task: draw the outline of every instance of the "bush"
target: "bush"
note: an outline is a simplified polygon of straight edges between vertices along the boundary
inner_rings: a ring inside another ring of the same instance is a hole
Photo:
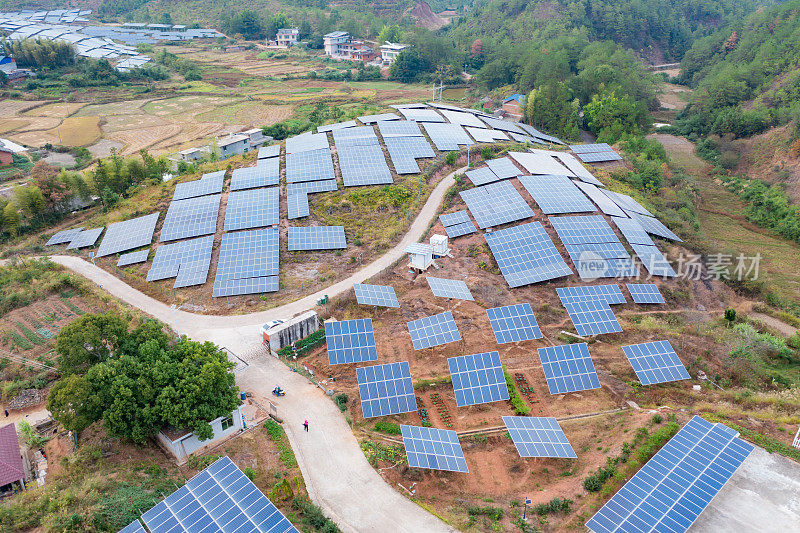
[[[349,399],[345,393],[340,393],[335,396],[334,401],[340,410],[341,412],[345,412],[347,408],[347,404]]]
[[[311,502],[304,499],[296,498],[292,501],[292,507],[302,514],[302,522],[306,525],[311,527],[315,530],[325,533],[338,533],[340,530],[336,523],[325,516],[321,508]]]
[[[567,514],[570,512],[573,501],[569,499],[564,499],[556,497],[551,500],[547,503],[534,506],[533,510],[537,515],[544,516],[550,514],[560,513]]]
[[[485,516],[489,518],[494,521],[498,521],[502,519],[504,514],[503,509],[496,507],[488,506],[484,507],[478,506],[471,506],[466,509],[470,517]]]
[[[387,422],[377,422],[374,427],[375,430],[383,433],[390,434],[401,434],[400,428],[398,424]]]
[[[451,166],[455,164],[458,158],[459,154],[459,153],[455,151],[451,151],[446,155],[445,160],[447,164]]]
[[[612,460],[609,460],[605,467],[600,467],[595,473],[588,476],[583,480],[583,486],[586,491],[591,492],[599,492],[606,480],[610,478],[616,474],[617,470],[616,466]]]

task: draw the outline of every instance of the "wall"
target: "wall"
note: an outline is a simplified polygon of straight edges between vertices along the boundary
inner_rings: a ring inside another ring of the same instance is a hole
[[[222,422],[225,417],[218,418],[210,422],[213,432],[212,438],[200,441],[192,432],[172,441],[162,432],[157,433],[157,440],[162,447],[175,456],[179,464],[184,463],[188,456],[207,446],[214,444],[220,440],[229,436],[243,429],[242,413],[240,407],[232,412],[233,425],[225,431],[222,430]]]
[[[270,330],[268,334],[268,348],[272,351],[277,352],[283,348],[317,331],[320,327],[318,317],[316,311],[308,311]]]

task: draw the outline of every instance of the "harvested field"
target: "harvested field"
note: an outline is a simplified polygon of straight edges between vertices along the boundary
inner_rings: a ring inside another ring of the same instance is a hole
[[[54,117],[58,118],[72,115],[86,105],[85,103],[63,102],[57,102],[59,103],[54,103],[42,105],[21,113],[22,115],[27,116]]]
[[[209,109],[213,109],[219,106],[226,105],[237,100],[225,97],[209,96],[193,96],[182,96],[160,100],[151,101],[145,104],[142,109],[147,113],[152,115],[161,116],[181,115],[185,113],[194,112],[201,112]]]
[[[87,116],[85,117],[68,117],[57,127],[51,130],[47,133],[55,137],[58,143],[65,146],[86,146],[94,143],[101,137],[102,133],[99,126],[100,117],[96,116]]]
[[[120,131],[160,126],[164,126],[168,124],[166,120],[160,117],[146,114],[130,114],[126,115],[107,115],[103,116],[103,130],[106,134]]]
[[[112,133],[108,136],[111,140],[125,144],[122,154],[133,154],[144,148],[147,148],[176,135],[180,133],[182,128],[180,124],[170,124],[163,126],[159,126],[132,130],[128,130]]]
[[[46,103],[45,101],[29,100],[17,100],[5,99],[0,101],[0,105],[7,116],[13,116],[35,107]]]
[[[91,104],[81,109],[76,115],[78,116],[97,115],[101,116],[139,114],[141,108],[152,100],[146,99],[140,100],[131,100],[101,104]]]
[[[16,118],[9,118],[0,120],[0,134],[3,134],[17,130],[18,131],[23,131],[32,121],[23,119]]]
[[[293,114],[293,107],[288,105],[282,106],[266,105],[260,102],[245,101],[217,108],[213,110],[201,113],[196,115],[195,119],[200,122],[221,122],[229,124],[249,124],[270,125],[288,118]]]

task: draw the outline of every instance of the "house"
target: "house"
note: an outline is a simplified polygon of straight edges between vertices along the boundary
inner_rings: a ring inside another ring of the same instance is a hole
[[[0,146],[0,166],[5,166],[13,164],[13,153],[10,149]]]
[[[240,135],[244,135],[248,137],[250,145],[248,149],[255,149],[259,147],[266,142],[269,142],[273,140],[272,137],[266,136],[263,135],[263,130],[260,128],[256,128],[247,130],[240,133]]]
[[[244,134],[232,134],[227,137],[219,141],[218,144],[220,151],[220,158],[223,159],[235,155],[239,155],[247,152],[251,149],[250,141],[250,137]]]
[[[0,70],[8,75],[17,70],[17,65],[14,58],[8,56],[0,55]]]
[[[288,48],[296,44],[297,44],[299,36],[299,29],[295,28],[281,28],[277,30],[275,42],[275,46],[283,48]]]
[[[13,423],[0,428],[0,493],[7,492],[13,489],[14,483],[19,483],[21,489],[25,489],[25,472],[22,455],[20,448],[15,426]]]
[[[374,58],[374,50],[363,41],[351,39],[350,33],[342,31],[337,31],[324,35],[324,48],[327,55],[334,59],[340,59],[358,61],[368,61]]]
[[[502,109],[504,113],[517,120],[521,120],[523,113],[525,96],[517,93],[509,96],[504,99],[502,105]]]
[[[201,440],[192,432],[188,430],[177,430],[170,428],[163,428],[156,436],[157,443],[167,452],[174,456],[179,464],[185,463],[189,456],[204,448],[217,443],[244,429],[244,421],[241,406],[235,409],[229,416],[220,417],[210,422],[213,433],[212,438]]]
[[[186,149],[179,152],[180,159],[185,162],[192,162],[197,161],[206,155],[208,155],[208,147],[194,147],[192,148]]]
[[[387,40],[384,45],[380,46],[381,58],[382,62],[387,65],[393,63],[401,51],[411,46],[407,44],[392,43]]]

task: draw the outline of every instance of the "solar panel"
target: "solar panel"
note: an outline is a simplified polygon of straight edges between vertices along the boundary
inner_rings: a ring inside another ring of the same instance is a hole
[[[223,170],[205,174],[198,180],[180,183],[176,185],[173,197],[173,201],[180,200],[207,195],[222,193],[226,170]]]
[[[474,300],[465,282],[461,280],[446,279],[427,276],[426,278],[431,290],[435,296],[465,300],[470,301]]]
[[[612,161],[619,161],[623,159],[619,154],[612,150],[607,151],[590,153],[585,153],[577,154],[578,157],[582,162],[587,163],[603,162]]]
[[[308,132],[297,136],[286,139],[285,148],[287,154],[295,154],[308,151],[315,151],[323,149],[329,149],[329,145],[327,135],[324,133],[316,133],[316,134]]]
[[[310,215],[308,199],[308,194],[333,191],[338,189],[337,181],[334,179],[309,182],[292,183],[286,185],[287,218],[290,219],[302,218]]]
[[[223,234],[221,242],[215,282],[220,281],[271,276],[277,276],[279,272],[279,232],[277,228],[266,228],[264,229],[242,231]]]
[[[443,226],[450,226],[459,224],[464,223],[471,222],[470,218],[465,210],[462,210],[451,213],[443,214],[438,217]]]
[[[469,126],[475,128],[486,128],[486,125],[476,116],[470,113],[445,109],[440,110],[440,112],[450,123],[465,126]]]
[[[550,394],[559,394],[600,388],[600,383],[588,350],[588,345],[584,343],[578,343],[540,348],[538,352],[542,365]]]
[[[443,109],[460,112],[469,112],[471,111],[461,107],[452,105],[439,102],[427,102],[427,106],[439,109]]]
[[[345,187],[354,186],[389,184],[393,183],[391,172],[386,162],[384,154],[379,144],[375,140],[375,144],[341,147],[337,143],[337,152],[339,160],[339,166]]]
[[[495,130],[470,127],[465,127],[465,129],[477,143],[493,143],[499,141],[507,141],[509,140],[505,133],[499,130]]]
[[[570,150],[577,154],[599,152],[608,151],[612,151],[611,146],[607,143],[594,143],[596,144],[591,144],[569,145]]]
[[[83,231],[83,228],[73,228],[69,229],[60,231],[55,234],[47,241],[46,246],[56,245],[61,244],[69,243],[79,234]]]
[[[629,218],[611,217],[613,221],[618,228],[629,243],[655,246],[655,244],[647,233],[638,221]]]
[[[288,227],[288,251],[317,250],[344,249],[347,247],[344,230],[344,226],[314,226],[310,227]]]
[[[475,233],[477,230],[472,222],[459,224],[451,226],[447,226],[444,228],[447,236],[451,239],[470,234]]]
[[[602,186],[602,183],[598,180],[573,156],[565,152],[556,152],[552,155],[559,161],[571,172],[582,181],[588,182],[598,186]]]
[[[599,215],[591,215],[587,216],[549,217],[549,220],[558,234],[564,244],[610,243],[616,243],[620,241],[613,230],[603,217]]]
[[[630,255],[620,241],[610,243],[592,243],[570,244],[565,244],[566,249],[573,261],[580,259],[586,260],[605,259],[615,259],[626,258],[630,259]]]
[[[510,287],[517,287],[569,275],[573,272],[563,259],[540,223],[538,221],[483,234],[503,275]]]
[[[495,308],[487,309],[487,313],[490,323],[498,344],[538,339],[543,337],[531,307],[529,303],[524,303]]]
[[[408,328],[414,349],[419,350],[462,340],[450,310],[446,312],[418,319],[407,323]]]
[[[596,208],[592,203],[574,184],[568,177],[551,175],[541,175],[537,176],[520,176],[519,180],[545,214],[555,214],[581,212],[595,212]]]
[[[639,258],[642,264],[652,276],[673,277],[677,276],[668,261],[656,246],[652,246],[632,244],[632,248]]]
[[[378,122],[378,128],[382,136],[385,139],[389,137],[408,137],[413,136],[420,137],[424,137],[419,125],[415,122],[402,120],[404,121]]]
[[[585,281],[593,281],[602,278],[613,278],[634,277],[639,275],[639,268],[630,257],[620,258],[603,258],[589,252],[584,252],[578,256],[570,255],[571,258],[581,279]]]
[[[542,144],[542,145],[546,144],[545,142],[532,136],[526,135],[510,132],[509,134],[514,141],[521,143],[527,143],[532,145],[535,144]]]
[[[532,136],[546,142],[557,144],[566,144],[556,137],[545,134],[541,132],[534,127],[530,125],[521,122],[517,124],[521,128],[527,133]]]
[[[682,242],[680,238],[656,218],[643,215],[630,211],[626,215],[639,222],[646,231],[651,234],[675,241]]]
[[[449,238],[454,238],[476,232],[475,226],[469,218],[467,212],[462,210],[457,212],[440,215],[439,219],[443,224],[445,231]]]
[[[660,292],[657,285],[653,284],[636,284],[628,283],[627,287],[634,302],[638,304],[662,304],[666,302],[663,296]]]
[[[698,416],[694,417],[610,499],[585,525],[596,533],[610,533],[620,531],[634,531],[652,532],[657,531],[686,532],[752,451],[754,446],[740,438],[737,432],[720,423],[713,424],[704,420]]]
[[[404,108],[398,110],[408,120],[417,122],[428,123],[446,123],[445,119],[438,113],[432,109]]]
[[[621,332],[622,329],[609,306],[605,301],[593,300],[595,301],[584,301],[562,302],[567,311],[577,331],[579,336],[586,336],[610,333]]]
[[[298,532],[297,530],[227,456],[219,459],[191,479],[183,486],[141,516],[142,520],[151,533],[172,533],[182,531],[250,531],[268,533]]]
[[[378,144],[378,139],[372,126],[360,126],[341,130],[335,130],[333,133],[334,143],[341,148],[341,145],[355,145]]]
[[[486,161],[487,166],[501,179],[507,179],[522,175],[524,173],[507,157],[501,157],[503,158],[491,159]]]
[[[627,303],[625,297],[617,284],[608,284],[606,285],[576,286],[555,288],[562,303],[563,304],[568,303],[591,301],[603,301],[610,305],[623,304]]]
[[[384,113],[380,114],[375,114],[363,116],[358,117],[358,120],[364,124],[379,123],[383,121],[393,121],[400,120],[399,116],[393,113]]]
[[[322,148],[324,149],[305,151],[297,154],[287,153],[286,158],[286,182],[290,183],[336,179],[331,153],[329,148]]]
[[[147,533],[141,524],[141,522],[137,519],[119,531],[119,533]]]
[[[141,250],[120,255],[117,264],[118,267],[126,266],[147,261],[149,253],[149,249]]]
[[[456,431],[425,427],[402,425],[400,427],[409,466],[411,467],[450,471],[467,473],[468,469]]]
[[[66,249],[77,249],[94,245],[99,238],[103,231],[104,227],[96,228],[88,230],[81,230],[69,243]]]
[[[610,191],[604,191],[609,198],[620,207],[626,211],[630,211],[652,217],[655,216],[631,197],[627,195]]]
[[[521,128],[514,123],[500,119],[481,116],[481,119],[492,128],[499,130],[521,134],[526,133]]]
[[[445,151],[459,150],[461,145],[470,145],[474,143],[461,126],[454,124],[441,123],[426,123],[422,123],[428,135],[438,150]]]
[[[140,247],[151,244],[154,230],[160,213],[153,213],[148,215],[125,221],[110,224],[107,229],[104,237],[96,253],[96,257],[100,257]]]
[[[257,158],[259,160],[278,157],[280,156],[280,144],[277,144],[269,146],[261,147],[258,149]]]
[[[367,418],[417,411],[417,404],[408,362],[397,362],[356,368],[356,375],[358,384],[363,416]]]
[[[260,187],[274,186],[279,184],[280,176],[279,172],[280,164],[280,158],[272,158],[268,159],[263,159],[254,167],[239,168],[232,171],[232,176],[230,184],[230,190],[234,191]]]
[[[340,122],[322,126],[318,126],[317,129],[318,133],[330,132],[339,130],[347,128],[357,127],[356,121],[350,121]]]
[[[448,358],[448,365],[452,381],[457,406],[461,407],[510,399],[498,351],[489,352]]]
[[[229,193],[224,223],[224,230],[229,231],[254,228],[275,225],[279,224],[279,187],[272,187],[234,192]]]
[[[411,103],[391,105],[389,107],[397,110],[408,109],[424,109],[429,106],[425,103],[421,103]]]
[[[466,171],[465,174],[475,186],[479,186],[498,181],[501,179],[488,167],[481,167],[473,170]]]
[[[509,434],[521,457],[544,457],[567,458],[578,458],[556,419],[551,417],[503,416],[503,420],[508,430]]]
[[[277,292],[279,289],[279,276],[265,276],[249,278],[225,280],[221,280],[215,279],[212,297],[233,296],[248,294],[257,294],[271,292]]]
[[[554,158],[549,155],[539,153],[523,152],[509,152],[509,155],[523,167],[529,174],[536,175],[550,175],[573,176],[574,174],[566,168],[557,162]]]
[[[353,284],[354,291],[358,304],[398,308],[400,307],[394,288],[390,286],[385,286],[365,284]]]
[[[221,199],[221,194],[216,194],[175,201],[170,203],[161,231],[160,238],[162,242],[210,234],[215,234]]]
[[[377,360],[377,355],[372,319],[355,319],[340,321],[326,321],[324,325],[329,363],[333,365]]]
[[[404,174],[419,173],[420,169],[416,161],[417,158],[430,158],[435,157],[435,153],[425,138],[408,136],[409,137],[388,137],[384,138],[386,147],[396,171],[399,174]]]
[[[644,385],[683,380],[691,378],[675,351],[667,340],[662,340],[632,345],[622,346],[624,352],[640,381]]]
[[[147,281],[151,282],[176,277],[174,288],[178,288],[204,284],[207,279],[213,248],[214,236],[210,235],[166,245],[158,246],[153,261],[147,276]]]
[[[580,181],[574,181],[575,185],[599,207],[604,214],[612,216],[625,217],[626,213],[609,198],[600,188],[593,184]]]
[[[534,216],[534,212],[511,183],[507,181],[492,183],[460,192],[461,196],[481,229],[532,217]]]

